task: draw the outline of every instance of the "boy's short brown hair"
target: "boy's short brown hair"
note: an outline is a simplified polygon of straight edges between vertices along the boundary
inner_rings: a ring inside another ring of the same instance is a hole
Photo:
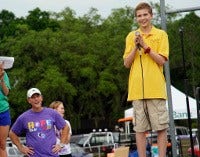
[[[148,3],[142,2],[138,4],[135,9],[134,12],[135,17],[138,15],[136,14],[138,10],[144,9],[148,9],[148,11],[152,16],[153,13],[152,8]]]

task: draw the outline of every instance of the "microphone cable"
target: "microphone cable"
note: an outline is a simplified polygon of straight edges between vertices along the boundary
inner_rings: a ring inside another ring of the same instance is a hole
[[[144,97],[144,73],[143,66],[142,57],[142,53],[140,49],[137,50],[139,50],[140,62],[141,69],[142,83],[142,97],[143,109],[147,120],[148,120],[150,127],[151,132],[150,133],[150,146],[152,147],[153,142],[152,129],[150,120],[148,111],[147,107],[147,103]],[[150,150],[150,155],[152,155],[151,152]]]
[[[146,117],[148,121],[150,126],[150,130],[152,130],[151,124],[148,111],[147,108],[147,103],[144,97],[144,73],[142,59],[142,53],[140,49],[139,49],[140,63],[141,69],[142,83],[142,99],[144,112]]]

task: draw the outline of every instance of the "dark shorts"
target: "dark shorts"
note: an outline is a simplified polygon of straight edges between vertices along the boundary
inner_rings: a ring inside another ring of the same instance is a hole
[[[11,119],[9,110],[6,111],[1,113],[0,114],[0,126],[4,126],[11,125]]]

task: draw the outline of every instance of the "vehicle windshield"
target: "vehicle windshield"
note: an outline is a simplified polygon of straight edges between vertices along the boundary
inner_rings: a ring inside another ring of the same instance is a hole
[[[83,145],[84,143],[88,138],[88,136],[83,136],[85,137],[80,138],[78,142],[76,143],[79,145]]]

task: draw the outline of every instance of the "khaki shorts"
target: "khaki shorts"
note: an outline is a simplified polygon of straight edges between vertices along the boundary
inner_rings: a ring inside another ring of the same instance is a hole
[[[169,118],[168,111],[166,105],[166,101],[163,99],[148,99],[144,100],[136,100],[132,102],[133,106],[133,120],[134,130],[137,132],[143,132],[151,130],[155,130],[156,131],[165,129],[169,127]]]

